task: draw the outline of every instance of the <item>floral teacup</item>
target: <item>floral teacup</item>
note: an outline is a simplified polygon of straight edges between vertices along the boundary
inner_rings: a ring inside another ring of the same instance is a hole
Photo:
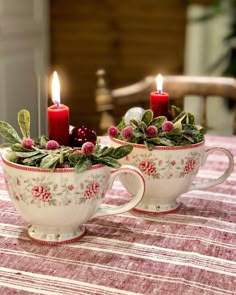
[[[74,168],[60,168],[53,171],[34,167],[20,165],[9,161],[7,157],[8,154],[6,150],[2,155],[3,167],[3,171],[11,200],[16,208],[29,225],[28,230],[28,234],[31,239],[42,243],[51,244],[67,243],[75,241],[82,237],[85,232],[84,224],[90,219],[95,217],[121,213],[130,210],[139,203],[143,196],[145,188],[143,176],[141,172],[136,168],[132,166],[123,166],[113,171],[108,167],[102,164],[95,165],[84,172],[80,173],[75,173]],[[113,182],[116,176],[127,175],[137,184],[135,195],[130,201],[123,205],[111,207],[108,207],[102,204],[103,199],[107,190],[111,188]]]
[[[157,146],[151,151],[147,150],[146,146],[142,144],[133,144],[133,150],[129,155],[119,161],[124,165],[125,164],[133,165],[141,170],[145,178],[146,188],[144,196],[142,200],[133,210],[143,213],[166,213],[175,211],[179,206],[177,199],[180,195],[190,190],[209,188],[225,181],[232,172],[234,163],[232,154],[227,149],[219,147],[211,147],[206,149],[204,141],[202,142],[185,146]],[[228,166],[222,175],[218,178],[201,183],[193,183],[193,181],[198,172],[200,166],[204,164],[209,154],[215,152],[222,152],[228,157]],[[122,183],[129,192],[136,193],[137,191],[137,183],[128,176],[121,175],[120,179]],[[117,147],[126,144],[126,142],[111,137],[112,147]]]

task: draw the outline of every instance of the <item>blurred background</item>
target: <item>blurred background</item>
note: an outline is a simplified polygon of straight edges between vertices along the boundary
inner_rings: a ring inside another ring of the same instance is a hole
[[[16,126],[16,113],[23,108],[30,110],[32,119],[32,135],[47,134],[47,122],[46,109],[48,105],[52,104],[49,83],[52,72],[56,70],[59,76],[61,85],[61,102],[70,107],[70,123],[75,126],[80,125],[88,125],[97,131],[99,116],[95,103],[96,71],[101,68],[106,69],[109,88],[125,86],[138,81],[149,75],[163,74],[216,75],[236,76],[236,0],[200,0],[196,1],[178,0],[129,0],[123,1],[111,0],[0,0],[0,120],[5,120]],[[210,121],[213,129],[222,134],[231,132],[232,120],[231,104],[219,98],[208,101],[211,106]],[[200,100],[190,98],[186,99],[184,107],[196,115],[200,109]],[[218,117],[217,113],[219,108],[224,109],[225,115]]]

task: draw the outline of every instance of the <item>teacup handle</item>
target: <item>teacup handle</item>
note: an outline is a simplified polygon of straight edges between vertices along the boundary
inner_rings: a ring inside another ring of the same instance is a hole
[[[204,165],[208,156],[212,153],[216,152],[220,152],[224,153],[227,157],[229,161],[228,162],[228,166],[222,175],[215,179],[211,180],[201,183],[193,183],[190,188],[189,190],[195,190],[209,188],[219,184],[226,180],[229,176],[233,170],[234,165],[234,161],[233,156],[230,151],[224,148],[220,147],[211,147],[207,149],[206,148],[202,161],[202,165]]]
[[[145,190],[145,182],[142,174],[140,170],[137,168],[130,165],[124,165],[119,168],[112,171],[111,173],[111,177],[109,181],[109,185],[108,188],[111,188],[116,177],[122,174],[126,174],[127,172],[132,175],[138,180],[137,184],[138,188],[138,191],[136,195],[128,202],[122,205],[111,208],[102,203],[93,217],[116,214],[122,213],[128,211],[136,206],[141,200],[144,194]]]

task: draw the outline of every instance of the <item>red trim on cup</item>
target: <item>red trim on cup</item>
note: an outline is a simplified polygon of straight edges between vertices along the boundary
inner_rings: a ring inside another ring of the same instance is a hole
[[[82,234],[74,238],[62,241],[49,241],[39,240],[32,237],[27,233],[28,237],[34,242],[44,245],[49,245],[53,246],[54,244],[54,246],[62,244],[66,244],[75,242],[79,240],[86,234],[86,229]]]
[[[193,144],[186,145],[180,146],[154,146],[153,150],[173,150],[190,149],[195,148],[204,145],[205,141],[201,141],[201,142]],[[132,143],[120,140],[113,137],[110,137],[110,140],[121,145],[131,144],[133,147],[143,149],[147,149],[145,145],[144,144],[140,144]]]
[[[157,212],[147,211],[135,208],[131,209],[134,211],[138,213],[152,215],[157,215],[164,214],[173,213],[179,210],[180,208],[180,203],[179,206],[175,208],[170,210]]]
[[[10,162],[10,161],[6,159],[5,154],[4,152],[2,155],[2,160],[7,166],[18,169],[19,170],[31,171],[36,172],[42,172],[59,173],[63,173],[74,172],[74,168],[57,168],[53,170],[49,169],[45,169],[38,167],[34,167],[22,165],[16,163]],[[91,170],[100,168],[106,165],[103,164],[97,164],[92,166],[87,170]]]

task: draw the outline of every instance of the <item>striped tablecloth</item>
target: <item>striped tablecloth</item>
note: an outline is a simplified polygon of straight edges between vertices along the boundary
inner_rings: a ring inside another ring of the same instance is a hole
[[[181,206],[178,212],[154,217],[130,212],[114,216],[110,216],[93,219],[86,224],[87,234],[79,241],[75,243],[57,246],[47,246],[34,243],[29,240],[26,233],[26,225],[11,203],[5,188],[1,167],[0,168],[0,295],[24,294],[69,295],[79,294],[88,295],[92,294],[111,295],[153,294],[174,295],[220,294],[225,295],[236,294],[236,165],[234,171],[225,183],[208,190],[188,192],[180,197]],[[217,154],[208,161],[198,174],[198,180],[214,177],[223,168],[227,161],[224,156]],[[236,137],[224,137],[206,136],[206,146],[218,145],[229,149],[236,157]],[[112,191],[106,195],[105,201],[115,205],[123,202],[129,197],[117,180]]]

